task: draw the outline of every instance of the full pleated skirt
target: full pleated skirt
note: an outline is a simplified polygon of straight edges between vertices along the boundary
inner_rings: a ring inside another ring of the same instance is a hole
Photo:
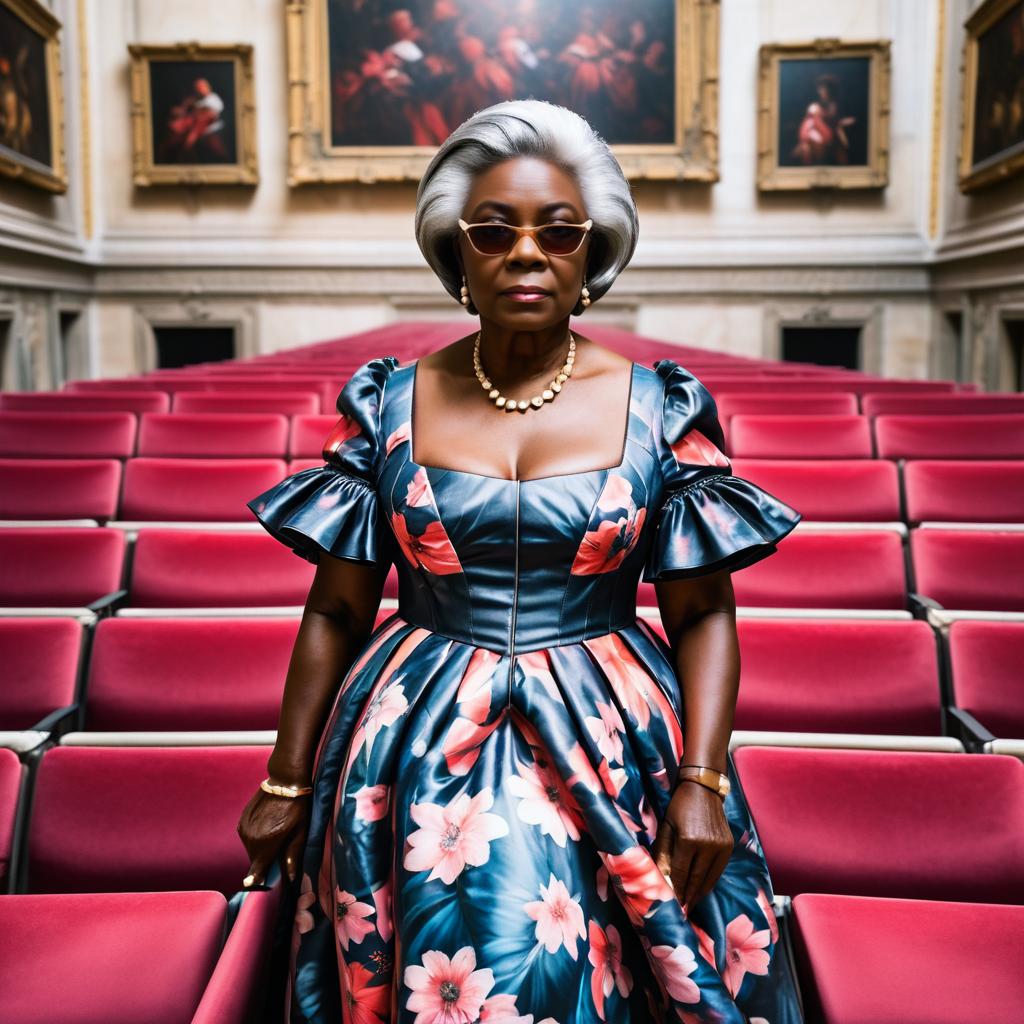
[[[769,873],[730,759],[731,792],[724,806],[734,840],[733,856],[711,892],[690,909],[682,905],[648,853],[667,806],[682,750],[683,702],[667,644],[642,621],[603,636],[508,657],[410,624],[395,613],[378,626],[343,680],[316,752],[311,821],[299,875],[290,891],[289,914],[294,909],[286,999],[289,1024],[471,1024],[476,1021],[510,1024],[660,1024],[667,1021],[796,1024],[803,1019],[773,909]]]

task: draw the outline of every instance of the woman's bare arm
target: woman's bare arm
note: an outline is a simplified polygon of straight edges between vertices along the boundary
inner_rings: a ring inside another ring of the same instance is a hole
[[[268,771],[274,781],[286,784],[307,785],[311,779],[314,755],[338,686],[372,631],[389,565],[369,566],[343,560],[324,554],[320,559],[307,599],[287,672],[275,747],[268,761]]]

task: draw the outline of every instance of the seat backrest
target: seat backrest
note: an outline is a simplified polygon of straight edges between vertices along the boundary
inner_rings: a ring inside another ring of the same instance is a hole
[[[906,573],[901,536],[895,531],[881,529],[858,531],[825,532],[801,531],[799,527],[778,546],[773,555],[732,574],[737,603],[741,605],[775,607],[904,609],[907,603]]]
[[[193,392],[179,391],[173,395],[172,412],[209,413],[275,413],[287,416],[321,412],[321,402],[319,394],[301,389],[286,391],[254,390],[242,392],[198,391]]]
[[[1024,531],[999,531],[917,528],[909,531],[916,592],[935,600],[944,608],[953,610],[1024,611]]]
[[[52,711],[73,704],[83,640],[83,625],[72,617],[16,617],[0,617],[0,730],[18,730],[30,728]]]
[[[0,392],[0,410],[42,412],[60,411],[67,412],[104,412],[117,411],[138,414],[145,412],[167,412],[170,407],[170,398],[166,393],[149,390],[134,391],[84,392]]]
[[[871,417],[883,414],[922,415],[943,415],[982,414],[1024,412],[1024,394],[974,394],[926,395],[910,393],[880,394],[866,393],[861,398],[864,414]]]
[[[139,530],[133,556],[129,599],[132,607],[150,608],[303,606],[306,601],[316,568],[266,533],[144,528]]]
[[[858,411],[856,395],[851,392],[828,392],[782,395],[725,391],[716,401],[719,418],[726,419],[738,414],[770,414],[801,415],[815,414],[844,415],[856,415]]]
[[[1021,666],[1024,662],[1024,622],[972,620],[957,620],[951,624],[948,635],[953,690],[956,705],[966,710],[995,735],[1002,738],[1024,739],[1024,686],[1021,679]]]
[[[14,828],[22,782],[26,770],[15,752],[8,748],[0,747],[0,891],[6,891],[8,886],[13,848]]]
[[[0,458],[128,458],[135,452],[137,417],[131,412],[75,412],[57,411],[35,412],[12,411],[0,413]]]
[[[140,456],[165,457],[284,458],[287,450],[288,418],[276,413],[180,413],[144,414],[140,419],[138,450]]]
[[[234,521],[251,521],[252,516],[245,503],[254,495],[267,490],[287,475],[286,463],[280,459],[176,458],[139,458],[131,459],[125,466],[124,489],[121,506],[121,518],[126,520],[227,522]]]
[[[737,623],[742,661],[742,681],[737,704],[735,725],[737,729],[936,736],[941,734],[941,705],[936,644],[932,628],[922,620],[740,618]]]
[[[82,607],[120,588],[125,552],[125,538],[122,531],[104,527],[0,527],[0,605],[10,607]]]
[[[732,462],[733,474],[751,481],[800,511],[806,521],[892,522],[901,520],[898,473],[895,463],[888,460],[862,459],[834,460],[778,460],[734,458]]]
[[[882,414],[873,419],[878,455],[883,458],[980,459],[1024,459],[1024,413],[946,416],[942,415],[912,415]]]
[[[975,902],[1024,904],[1024,762],[1007,755],[785,747],[741,746],[732,755],[777,894],[792,897],[804,892]]]
[[[109,747],[57,746],[45,751],[39,764],[28,832],[28,892],[94,892],[215,889],[229,895],[239,890],[250,863],[236,830],[242,811],[266,774],[266,762],[272,746]]]
[[[115,516],[122,474],[122,463],[116,459],[5,459],[0,459],[0,518],[15,519],[109,519]]]
[[[920,459],[905,463],[903,470],[908,522],[936,521],[951,522],[1024,523],[1024,460],[987,460],[965,461]]]
[[[869,424],[865,417],[857,415],[783,415],[739,414],[731,417],[729,434],[729,455],[736,457],[792,459],[811,458],[872,458],[872,448]]]
[[[289,452],[292,458],[311,458],[320,459],[325,440],[338,421],[337,413],[326,415],[300,415],[292,418],[292,425]]]
[[[285,680],[300,621],[296,618],[113,618],[102,619],[96,627],[88,678],[85,728],[92,730],[272,730],[277,728]]]

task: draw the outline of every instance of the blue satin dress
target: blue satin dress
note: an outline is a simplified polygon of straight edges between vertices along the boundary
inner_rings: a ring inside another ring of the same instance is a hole
[[[683,753],[684,704],[668,644],[636,615],[637,584],[742,568],[772,553],[801,515],[751,482],[732,475],[713,398],[695,376],[671,359],[632,367],[628,424],[620,463],[610,468],[517,481],[420,465],[412,461],[411,416],[416,364],[385,355],[360,366],[338,396],[339,421],[324,444],[324,465],[294,473],[247,504],[270,533],[314,564],[323,550],[343,560],[398,565],[399,608],[377,627],[341,682],[316,752],[310,824],[300,876],[296,878],[286,1014],[290,1022],[381,1024],[649,1024],[657,1022],[792,1024],[803,1019],[775,919],[769,872],[731,763],[725,811],[736,844],[727,867],[710,893],[687,913],[648,852],[669,801]]]

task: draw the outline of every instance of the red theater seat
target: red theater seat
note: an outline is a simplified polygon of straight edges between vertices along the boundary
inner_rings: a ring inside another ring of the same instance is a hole
[[[121,461],[114,459],[0,459],[0,519],[81,519],[106,520],[115,517],[122,473]]]
[[[1024,413],[1013,414],[963,415],[952,417],[944,415],[907,415],[885,414],[877,416],[873,421],[879,458],[978,459],[1024,459]]]
[[[138,454],[142,456],[163,457],[284,458],[287,451],[288,417],[272,413],[155,413],[142,415],[139,428]]]
[[[0,412],[0,458],[129,458],[135,451],[137,417],[130,412],[12,412]]]
[[[908,522],[916,524],[925,521],[994,523],[1024,523],[1024,460],[935,461],[922,459],[907,462],[903,469]]]
[[[338,421],[337,413],[326,415],[310,415],[296,416],[292,418],[291,435],[289,446],[289,452],[292,458],[303,458],[314,459],[317,463],[322,462],[322,449],[329,433]]]
[[[23,730],[32,728],[50,713],[74,704],[83,639],[83,626],[73,618],[0,617],[0,663],[3,667],[0,677],[0,730]]]
[[[234,608],[279,606],[296,607],[305,604],[316,568],[264,532],[203,531],[199,530],[144,528],[139,531],[133,558],[129,598],[132,608]]]
[[[119,589],[125,552],[125,537],[122,531],[110,528],[10,527],[0,529],[0,606],[61,608],[86,606]]]
[[[1024,687],[1020,669],[1024,662],[1024,622],[1000,621],[958,620],[950,625],[948,636],[953,691],[956,706],[969,712],[995,736],[1010,738],[1024,738]]]
[[[801,415],[856,415],[858,411],[856,395],[851,392],[827,392],[792,395],[778,395],[727,391],[715,399],[720,418],[726,420],[738,414]]]
[[[136,392],[115,390],[108,392],[0,392],[0,410],[7,411],[50,412],[130,412],[138,415],[147,412],[167,412],[170,407],[170,399],[166,393],[148,390],[141,390]]]
[[[771,415],[739,414],[732,417],[729,428],[729,455],[734,457],[791,459],[812,458],[816,459],[871,458],[873,454],[869,423],[866,418],[858,415]]]
[[[26,770],[13,750],[0,747],[0,892],[6,891],[9,885],[15,820],[22,781]],[[5,936],[1,925],[0,925],[0,937]],[[0,950],[4,941],[0,938]]]
[[[300,621],[296,618],[180,618],[160,619],[107,618],[97,624],[90,663],[85,722],[87,730],[276,730],[285,680]]]
[[[885,460],[772,460],[736,458],[732,460],[733,474],[750,480],[801,512],[806,521],[892,522],[901,520],[898,473],[895,463]]]
[[[45,750],[38,766],[27,839],[27,892],[67,893],[213,889],[230,896],[239,891],[250,863],[236,830],[239,815],[265,776],[271,746],[112,747],[58,746]]]
[[[282,459],[263,459],[135,458],[126,463],[124,489],[120,518],[126,521],[178,521],[217,522],[253,521],[245,502],[254,494],[269,489],[286,475],[286,465]]]
[[[916,528],[910,531],[910,540],[916,592],[937,602],[942,608],[956,610],[1024,611],[1024,531],[988,531],[969,529]]]
[[[825,1024],[959,1024],[972,1020],[989,1024],[1018,1024],[1024,997],[1024,931],[1024,906],[913,899],[889,899],[807,893],[796,896],[792,905],[793,945],[807,1020]]]
[[[941,734],[941,707],[936,644],[932,628],[921,620],[867,620],[740,618],[737,623],[742,661],[742,679],[734,724],[736,729],[789,732],[818,732],[937,736]]]
[[[862,396],[863,413],[870,417],[885,414],[910,415],[982,415],[998,413],[1024,413],[1024,394],[959,394],[945,395],[897,394],[879,394],[867,393]]]
[[[734,762],[771,872],[775,893],[793,896],[807,892],[1019,904],[1024,902],[1024,762],[1006,755],[755,746],[741,746],[734,751]]]
[[[302,390],[290,392],[254,390],[238,393],[213,391],[176,392],[173,397],[172,411],[176,413],[274,413],[287,416],[319,413],[321,404],[319,394]]]

